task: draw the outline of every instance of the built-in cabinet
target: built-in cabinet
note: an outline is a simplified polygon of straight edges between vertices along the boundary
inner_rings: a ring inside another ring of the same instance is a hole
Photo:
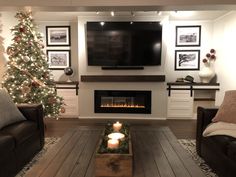
[[[78,86],[78,82],[54,82],[56,83],[56,87],[58,96],[60,96],[64,98],[64,101],[65,105],[63,106],[65,111],[61,113],[60,118],[78,118],[78,91],[79,87]]]
[[[195,118],[196,116],[196,108],[199,106],[214,106],[215,98],[215,94],[219,89],[219,84],[217,83],[214,84],[196,83],[174,82],[169,82],[171,83],[167,83],[168,98],[167,107],[167,118],[170,119],[188,119]]]

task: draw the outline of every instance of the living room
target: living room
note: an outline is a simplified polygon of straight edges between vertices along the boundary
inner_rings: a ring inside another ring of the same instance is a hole
[[[60,94],[65,90],[72,95],[68,95],[76,102],[76,108],[72,107],[67,109],[74,109],[71,114],[63,116],[57,121],[53,119],[45,120],[46,125],[45,136],[61,136],[70,129],[78,125],[98,124],[100,125],[108,121],[120,121],[138,124],[138,126],[148,124],[169,124],[175,134],[181,134],[182,137],[188,137],[195,138],[196,130],[196,122],[197,106],[217,106],[221,105],[226,91],[235,89],[234,77],[235,71],[233,66],[235,62],[231,51],[234,51],[234,32],[236,27],[235,18],[236,14],[232,7],[227,6],[221,7],[217,6],[213,7],[209,6],[199,8],[195,7],[193,9],[180,6],[176,9],[167,4],[167,10],[155,10],[150,4],[148,9],[144,4],[143,8],[119,7],[115,9],[108,7],[99,8],[91,7],[79,12],[75,11],[73,7],[63,9],[63,6],[56,10],[51,7],[39,10],[33,10],[33,17],[36,23],[39,27],[39,32],[43,33],[44,48],[45,54],[49,50],[70,50],[71,66],[73,70],[73,74],[69,79],[80,82],[77,96],[75,89],[61,89]],[[155,66],[144,66],[144,69],[102,69],[102,66],[89,66],[87,58],[86,23],[91,21],[104,22],[122,21],[129,22],[161,22],[162,32],[161,65]],[[201,82],[199,73],[204,66],[203,60],[210,49],[215,49],[216,59],[214,64],[214,68],[217,78],[209,84],[211,91],[207,90],[207,94],[213,97],[206,101],[193,101],[192,105],[191,116],[168,116],[168,83],[173,83],[179,78],[184,78],[189,75],[193,77],[196,83]],[[98,90],[141,91],[151,91],[151,113],[136,113],[132,114],[128,113],[96,113],[94,110],[94,93]],[[18,23],[14,16],[18,12],[12,9],[2,11],[0,19],[1,23],[1,50],[4,51],[12,42],[12,35],[9,29]],[[70,46],[63,46],[54,47],[46,45],[47,37],[47,27],[51,26],[70,26]],[[176,46],[177,26],[181,27],[185,26],[201,26],[199,34],[200,40],[199,45],[181,46]],[[176,51],[186,51],[184,50],[199,51],[199,67],[196,69],[186,69],[182,70],[175,67],[176,57]],[[63,82],[68,79],[63,70],[52,69],[54,80],[59,82]],[[0,69],[1,77],[6,69],[5,66],[8,56],[1,52]],[[149,77],[153,76],[158,78],[164,76],[164,80],[144,81],[143,76]],[[139,80],[123,81],[128,76],[136,76]],[[87,76],[95,76],[92,81],[87,81]],[[104,77],[110,77],[109,81],[103,81]],[[102,77],[101,81],[97,80],[97,76]],[[182,12],[185,16],[178,16]],[[114,16],[111,15],[111,11],[114,11]],[[182,8],[189,11],[181,11]],[[215,87],[216,83],[220,84]],[[210,87],[214,86],[214,90]],[[63,86],[68,84],[63,83]]]

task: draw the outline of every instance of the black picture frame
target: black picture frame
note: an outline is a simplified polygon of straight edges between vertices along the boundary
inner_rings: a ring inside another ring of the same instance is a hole
[[[199,70],[200,66],[200,50],[176,50],[175,53],[175,70]]]
[[[49,46],[70,46],[71,42],[70,31],[70,26],[46,26],[46,45]]]
[[[196,47],[201,45],[201,27],[200,25],[196,25],[194,26],[176,26],[176,47]]]
[[[67,67],[70,67],[71,65],[71,55],[70,50],[47,50],[47,55],[48,59],[49,69],[54,70],[63,70]]]

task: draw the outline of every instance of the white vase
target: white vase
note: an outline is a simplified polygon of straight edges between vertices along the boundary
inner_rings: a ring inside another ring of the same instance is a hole
[[[199,76],[202,83],[209,83],[214,76],[215,76],[215,72],[212,66],[208,63],[204,63],[204,67],[199,71]]]

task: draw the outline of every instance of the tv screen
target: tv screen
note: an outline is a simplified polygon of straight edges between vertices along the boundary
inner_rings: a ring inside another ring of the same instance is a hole
[[[162,37],[162,27],[159,22],[87,22],[87,43],[88,65],[93,66],[146,66],[161,65],[161,59]]]

